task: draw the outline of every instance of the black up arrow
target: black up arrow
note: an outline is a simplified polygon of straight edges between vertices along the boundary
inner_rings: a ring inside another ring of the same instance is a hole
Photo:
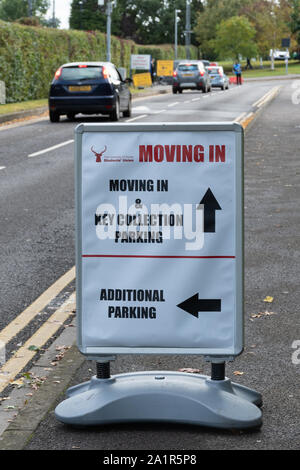
[[[198,317],[198,312],[221,312],[221,299],[199,299],[198,294],[196,294],[176,306],[196,317]]]
[[[210,232],[215,232],[215,211],[217,210],[221,210],[221,208],[216,199],[209,187],[204,196],[200,202],[199,203],[204,205],[204,231],[205,233]]]

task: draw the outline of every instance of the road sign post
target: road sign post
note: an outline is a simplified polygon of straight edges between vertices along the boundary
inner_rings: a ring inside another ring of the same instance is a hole
[[[97,375],[88,382],[69,389],[67,399],[56,408],[56,416],[60,421],[71,424],[98,424],[120,421],[175,421],[218,427],[252,427],[261,424],[260,394],[224,378],[224,364],[242,352],[243,348],[243,128],[237,123],[204,124],[190,123],[136,125],[82,124],[76,128],[77,286],[78,347],[86,357],[98,361]],[[108,362],[119,354],[200,354],[213,363],[211,377],[167,371],[143,372],[110,377]]]

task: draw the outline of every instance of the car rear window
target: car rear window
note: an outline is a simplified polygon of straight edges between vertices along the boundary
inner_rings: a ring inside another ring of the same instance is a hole
[[[191,64],[185,65],[187,64],[181,64],[183,65],[179,65],[178,68],[181,71],[196,71],[198,70],[198,66],[195,64]]]
[[[102,67],[100,66],[94,66],[80,67],[77,66],[73,67],[64,67],[61,74],[60,79],[61,80],[69,81],[70,80],[80,80],[97,79],[102,78]]]
[[[219,68],[217,67],[212,67],[208,68],[209,75],[210,74],[218,74],[219,70]]]

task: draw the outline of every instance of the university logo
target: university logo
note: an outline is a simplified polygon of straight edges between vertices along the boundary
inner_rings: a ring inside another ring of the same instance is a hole
[[[94,150],[92,145],[91,150],[95,155],[96,157],[96,161],[97,163],[101,162],[101,158],[106,151],[107,149],[106,145],[103,150],[100,152],[99,153]]]

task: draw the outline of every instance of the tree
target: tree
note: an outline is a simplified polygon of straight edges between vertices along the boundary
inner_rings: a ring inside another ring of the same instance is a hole
[[[256,33],[255,29],[245,16],[234,16],[221,22],[217,28],[216,38],[212,42],[215,51],[220,58],[225,59],[225,58],[238,59],[240,55],[247,57],[254,57],[257,53],[257,47],[254,41]]]
[[[229,18],[233,16],[238,15],[242,5],[249,0],[207,0],[203,2],[204,6],[202,10],[197,12],[194,30],[196,39],[198,42],[200,51],[202,58],[215,59],[216,57],[212,42],[216,35],[217,28],[221,21]]]
[[[294,0],[291,2],[291,6],[290,25],[291,31],[295,36],[295,37],[299,48],[300,44],[300,0]]]
[[[28,17],[29,15],[29,8],[28,0],[0,0],[0,18],[5,21],[15,21],[21,18]],[[32,10],[31,12],[32,16],[43,16],[47,11],[49,7],[49,0],[32,0]]]
[[[289,26],[291,10],[289,0],[248,0],[243,6],[240,12],[243,15],[247,17],[256,30],[256,36],[255,38],[258,48],[259,55],[268,58],[270,49],[281,48],[281,38],[290,36]]]
[[[112,12],[112,19],[111,28],[113,34],[122,38],[131,39],[141,44],[151,44],[174,43],[175,9],[182,10],[178,15],[181,21],[178,22],[178,34],[179,42],[184,42],[183,32],[185,29],[185,22],[186,0],[117,0],[117,3]],[[99,8],[97,0],[81,0],[82,3],[80,8],[80,0],[73,0],[71,6],[70,27],[76,29],[95,30],[106,31],[106,6]],[[195,24],[196,12],[202,9],[202,5],[201,0],[192,0],[191,5],[192,17],[192,29]],[[195,41],[192,36],[192,43]]]
[[[98,0],[73,0],[71,4],[70,24],[70,28],[75,29],[89,30],[93,30],[106,31],[106,22],[105,7],[98,7]]]

